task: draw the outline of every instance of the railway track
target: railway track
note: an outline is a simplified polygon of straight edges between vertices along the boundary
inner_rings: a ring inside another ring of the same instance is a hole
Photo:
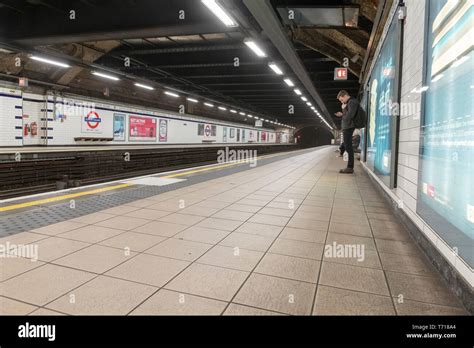
[[[174,170],[200,165],[212,164],[217,162],[217,151],[224,148],[234,149],[257,150],[258,155],[287,151],[297,149],[294,145],[258,145],[242,147],[237,146],[178,148],[113,150],[103,151],[97,150],[89,151],[85,150],[65,152],[48,152],[24,153],[19,161],[15,159],[15,154],[1,154],[0,159],[0,199],[4,199],[65,188],[97,183]]]

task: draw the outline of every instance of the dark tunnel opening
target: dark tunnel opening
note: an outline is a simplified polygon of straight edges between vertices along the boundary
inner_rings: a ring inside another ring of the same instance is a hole
[[[298,130],[295,135],[295,136],[300,147],[305,148],[314,147],[331,144],[331,140],[333,137],[331,133],[326,129],[316,126],[309,126]]]

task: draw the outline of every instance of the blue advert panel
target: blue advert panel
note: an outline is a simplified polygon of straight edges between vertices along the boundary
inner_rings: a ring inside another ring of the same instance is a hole
[[[398,78],[397,63],[399,48],[401,42],[399,32],[399,24],[398,19],[395,15],[386,36],[381,50],[371,74],[368,95],[368,105],[367,146],[366,161],[368,168],[372,170],[388,186],[390,186],[390,176],[392,172],[392,138],[394,135],[393,118],[398,116],[398,109],[396,106],[398,102],[398,92],[396,79]]]
[[[417,212],[436,232],[470,267],[474,267],[474,99],[474,6],[472,1],[436,1],[429,1],[429,15],[427,33],[423,115],[421,133]]]

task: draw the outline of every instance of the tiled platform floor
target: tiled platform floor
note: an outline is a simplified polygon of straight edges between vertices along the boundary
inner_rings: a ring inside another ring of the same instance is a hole
[[[35,262],[21,257],[0,258],[0,314],[107,314],[128,315],[172,314],[247,315],[261,314],[320,315],[346,315],[467,314],[394,217],[361,168],[356,167],[356,175],[342,175],[337,172],[344,164],[330,146],[270,164],[166,193],[78,218],[0,239],[0,243],[31,243],[38,246],[39,260]],[[324,245],[343,244],[364,246],[364,261],[352,257],[329,257],[324,255]]]

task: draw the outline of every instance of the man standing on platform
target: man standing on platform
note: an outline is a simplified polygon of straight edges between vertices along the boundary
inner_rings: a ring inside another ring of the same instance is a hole
[[[338,112],[334,114],[338,117],[342,117],[341,127],[343,134],[343,142],[345,146],[345,150],[348,155],[348,159],[347,168],[340,170],[340,173],[346,174],[350,174],[354,172],[354,151],[352,146],[352,136],[356,127],[355,128],[354,120],[359,108],[359,103],[357,99],[353,98],[349,95],[347,91],[342,90],[338,93],[337,98],[341,103],[342,105],[346,104],[345,108],[343,108],[343,112]]]

